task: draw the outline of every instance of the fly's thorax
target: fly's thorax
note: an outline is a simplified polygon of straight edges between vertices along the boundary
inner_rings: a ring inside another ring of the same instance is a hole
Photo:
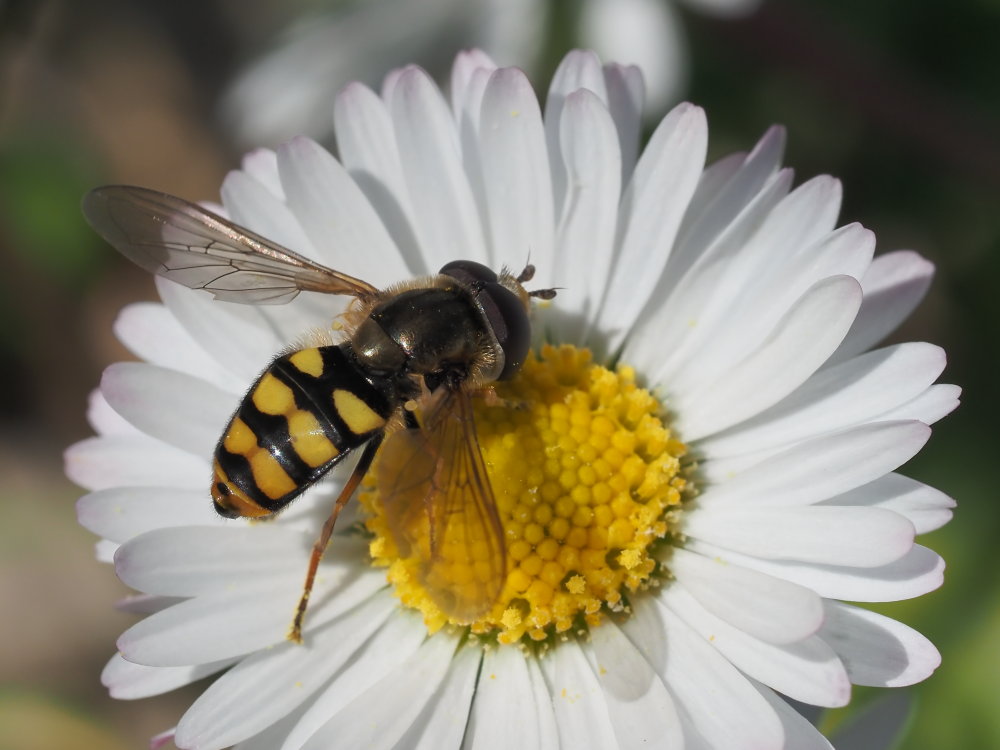
[[[369,309],[351,337],[351,345],[362,367],[381,373],[403,373],[423,376],[431,388],[451,376],[471,385],[481,385],[513,377],[522,365],[530,345],[530,324],[528,318],[528,296],[514,277],[504,271],[499,275],[483,265],[470,261],[455,261],[444,266],[437,276],[414,281],[382,293],[380,300]]]
[[[428,376],[454,369],[467,372],[476,365],[482,353],[491,344],[485,322],[466,290],[457,286],[406,290],[375,306],[352,337],[352,346],[362,366],[376,372],[404,371],[410,374]]]

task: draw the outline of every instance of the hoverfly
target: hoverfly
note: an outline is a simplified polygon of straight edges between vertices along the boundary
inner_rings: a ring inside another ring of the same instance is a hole
[[[529,298],[553,298],[554,289],[526,291],[522,284],[534,276],[531,264],[518,276],[463,259],[446,264],[439,273],[382,290],[356,278],[322,266],[188,201],[149,189],[108,185],[89,192],[82,202],[87,221],[108,242],[144,269],[193,289],[205,289],[221,300],[252,304],[283,304],[305,291],[351,296],[344,341],[281,353],[257,378],[223,431],[215,452],[211,493],[216,511],[226,517],[264,518],[274,516],[356,449],[361,455],[313,546],[303,590],[288,637],[298,643],[316,572],[339,515],[379,453],[378,482],[392,536],[403,555],[418,557],[423,587],[443,612],[458,622],[470,623],[490,610],[506,579],[506,557],[503,532],[476,436],[471,395],[490,392],[490,384],[516,375],[530,346]],[[459,584],[450,573],[456,566],[468,569]]]

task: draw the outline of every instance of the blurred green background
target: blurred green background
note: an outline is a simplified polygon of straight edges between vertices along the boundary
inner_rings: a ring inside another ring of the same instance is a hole
[[[442,74],[457,50],[482,42],[473,18],[435,27],[443,0],[396,1],[170,2],[0,0],[0,423],[0,749],[146,747],[149,737],[174,725],[195,691],[130,703],[110,700],[98,677],[129,617],[112,609],[124,590],[108,567],[93,561],[93,537],[75,524],[74,501],[82,493],[62,477],[62,449],[90,433],[84,418],[86,398],[108,363],[129,357],[111,336],[111,324],[122,304],[154,296],[152,282],[90,233],[79,214],[79,198],[89,187],[108,182],[142,184],[193,199],[216,199],[222,178],[249,145],[276,145],[265,136],[247,144],[258,115],[274,114],[264,102],[239,105],[232,86],[246,66],[287,44],[304,17],[331,25],[356,22],[361,11],[385,5],[372,22],[351,28],[352,45],[318,48],[338,61],[313,60],[331,92],[356,77],[375,85],[390,67],[410,59]],[[992,489],[996,457],[1000,236],[1000,2],[996,0],[824,0],[814,3],[768,0],[736,18],[664,2],[686,67],[665,98],[688,98],[708,110],[711,158],[749,147],[771,123],[784,123],[790,132],[786,161],[802,179],[831,172],[846,184],[842,223],[858,221],[877,232],[880,250],[914,247],[938,265],[938,275],[926,302],[895,339],[927,340],[947,347],[950,363],[943,380],[964,386],[964,406],[936,428],[931,444],[905,471],[948,492],[960,502],[954,522],[921,541],[944,555],[949,565],[944,588],[923,598],[879,608],[921,630],[939,646],[945,661],[935,676],[912,691],[918,708],[902,749],[1000,748],[1000,506]],[[529,27],[536,37],[529,60],[496,58],[502,64],[522,64],[542,89],[564,51],[584,43],[574,0],[553,0]],[[857,691],[859,706],[878,692]],[[321,113],[329,110],[329,96],[320,92]],[[413,12],[428,22],[413,25]]]

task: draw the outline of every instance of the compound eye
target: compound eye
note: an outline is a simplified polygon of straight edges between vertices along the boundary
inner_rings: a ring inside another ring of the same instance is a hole
[[[486,285],[478,297],[490,325],[504,354],[504,368],[497,380],[506,380],[512,378],[520,369],[530,348],[531,336],[531,328],[527,312],[524,305],[513,292],[497,283]]]
[[[448,263],[439,270],[440,274],[449,276],[467,284],[478,282],[496,282],[498,278],[496,273],[488,267],[475,261],[465,260],[456,260]]]
[[[469,260],[451,261],[440,269],[440,274],[449,276],[470,287],[483,312],[490,327],[504,355],[504,367],[497,380],[510,379],[519,371],[530,347],[531,335],[530,323],[525,305],[512,291],[500,284],[496,273],[485,265]]]

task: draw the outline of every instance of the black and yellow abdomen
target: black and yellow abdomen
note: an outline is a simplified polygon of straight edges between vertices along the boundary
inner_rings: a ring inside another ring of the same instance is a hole
[[[326,473],[349,452],[382,432],[398,404],[391,381],[367,373],[359,366],[348,344],[303,349],[277,358],[253,384],[225,430],[216,449],[212,493],[217,512],[227,517],[259,517],[275,514]]]

